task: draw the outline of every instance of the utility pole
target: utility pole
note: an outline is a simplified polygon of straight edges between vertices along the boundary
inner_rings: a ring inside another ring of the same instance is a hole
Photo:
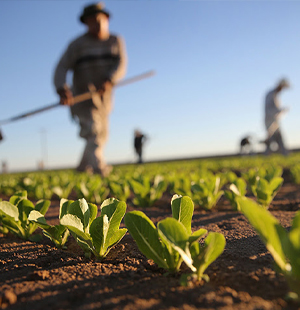
[[[41,161],[39,163],[39,170],[44,170],[46,168],[47,164],[48,155],[47,148],[47,133],[46,129],[41,129],[40,134],[41,132]]]

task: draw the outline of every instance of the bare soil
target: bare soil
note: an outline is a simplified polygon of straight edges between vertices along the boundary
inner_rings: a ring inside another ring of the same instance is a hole
[[[25,242],[10,235],[0,237],[0,308],[29,310],[46,309],[124,309],[128,310],[145,309],[223,309],[300,309],[300,305],[288,301],[284,298],[288,292],[288,287],[283,276],[273,270],[273,259],[246,219],[241,213],[232,211],[226,199],[222,197],[214,211],[195,210],[192,224],[193,230],[203,227],[210,231],[223,233],[226,239],[226,247],[224,253],[206,270],[211,280],[207,283],[203,282],[193,283],[187,287],[179,286],[180,274],[174,275],[168,274],[142,255],[128,232],[122,240],[109,254],[103,262],[84,258],[83,253],[71,237],[68,242],[68,250],[57,250],[46,237],[41,243]],[[300,205],[300,187],[287,180],[271,205],[270,210],[279,220],[287,229]],[[142,210],[155,222],[171,215],[170,202],[171,197],[166,196],[152,208]],[[47,215],[48,221],[57,224],[59,201],[53,201]],[[129,202],[128,211],[133,209]]]

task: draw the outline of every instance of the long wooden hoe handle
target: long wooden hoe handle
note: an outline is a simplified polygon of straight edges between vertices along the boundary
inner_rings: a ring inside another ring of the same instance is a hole
[[[52,109],[61,105],[60,103],[56,103],[54,104],[48,105],[38,109],[19,115],[10,118],[5,120],[0,121],[0,125],[4,125],[33,115],[39,113]],[[115,87],[119,87],[127,85],[136,82],[154,75],[155,71],[152,70],[127,79],[125,79],[116,84]],[[76,104],[92,98],[94,91],[90,91],[76,96],[74,96],[74,104]],[[0,139],[1,141],[1,136]]]

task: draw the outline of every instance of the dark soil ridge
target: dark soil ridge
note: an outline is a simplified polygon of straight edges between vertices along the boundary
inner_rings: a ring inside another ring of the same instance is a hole
[[[68,242],[68,250],[57,250],[48,239],[44,238],[42,243],[25,242],[10,235],[0,237],[0,308],[29,310],[65,309],[173,309],[271,309],[300,309],[300,306],[285,300],[288,289],[285,278],[273,270],[273,259],[243,215],[233,211],[227,201],[223,197],[219,202],[216,209],[212,211],[195,210],[192,225],[193,230],[203,227],[210,231],[223,233],[226,239],[226,247],[223,254],[206,270],[210,278],[210,283],[194,283],[187,287],[179,286],[180,275],[167,275],[151,261],[146,259],[139,251],[131,236],[127,233],[120,243],[112,250],[104,261],[100,262],[84,258],[81,250],[71,238]],[[300,186],[286,181],[269,209],[287,229],[300,205]],[[156,223],[167,216],[171,216],[170,197],[166,196],[152,208],[142,210]],[[54,200],[47,214],[47,218],[52,224],[57,223],[59,202]],[[128,203],[128,210],[134,209]],[[181,272],[188,272],[187,268]]]

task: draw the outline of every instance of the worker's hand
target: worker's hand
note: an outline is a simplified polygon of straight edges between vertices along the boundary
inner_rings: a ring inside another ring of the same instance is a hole
[[[72,106],[74,104],[74,100],[73,95],[70,89],[66,88],[66,89],[64,88],[57,91],[58,95],[59,93],[60,99],[60,103],[61,105],[65,105]]]
[[[112,89],[113,85],[111,81],[107,80],[101,85],[101,86],[99,90],[99,93],[102,94],[107,91],[110,91]]]

